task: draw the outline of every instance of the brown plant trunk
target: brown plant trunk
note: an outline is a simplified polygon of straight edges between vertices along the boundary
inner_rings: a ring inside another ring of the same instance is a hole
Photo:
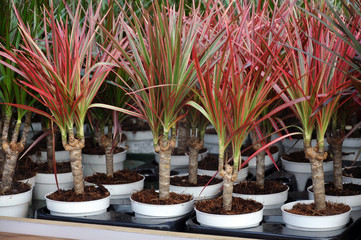
[[[203,143],[200,139],[196,137],[192,137],[190,141],[189,156],[189,163],[188,167],[189,173],[189,182],[193,184],[197,184],[197,178],[198,160],[199,150],[202,149],[203,145]]]
[[[187,150],[188,144],[190,137],[190,128],[188,123],[186,117],[185,117],[181,119],[178,124],[178,148],[180,152],[185,153]]]
[[[310,160],[311,166],[313,189],[315,206],[316,210],[322,210],[326,209],[325,192],[324,174],[323,167],[323,162],[325,158],[326,160],[327,155],[324,151],[320,151],[319,152],[317,148],[307,147],[306,146],[305,152],[306,158]]]
[[[261,188],[264,188],[265,169],[265,156],[266,152],[264,151],[262,151],[256,155],[256,181],[257,185]],[[251,132],[251,136],[254,150],[257,151],[262,147],[262,144],[256,142],[260,139],[257,136],[256,132],[254,130],[252,131]]]
[[[333,159],[334,177],[334,185],[336,189],[342,190],[343,189],[342,172],[342,142],[340,137],[328,137],[327,140],[331,147],[331,151]]]
[[[106,172],[107,176],[112,177],[113,177],[114,171],[113,156],[113,148],[112,139],[110,139],[106,136],[102,136],[102,146],[103,146],[105,151],[106,165]]]
[[[56,134],[54,133],[52,134],[47,135],[46,142],[47,140],[47,161],[49,170],[54,168],[53,163],[54,153],[55,149],[53,148],[54,138],[53,134]]]
[[[27,113],[25,116],[25,120],[24,127],[21,138],[20,142],[17,142],[20,129],[21,121],[17,122],[13,131],[12,139],[10,143],[8,142],[7,137],[9,133],[9,129],[11,116],[8,116],[5,120],[3,128],[2,143],[2,147],[5,153],[5,162],[3,168],[3,173],[0,185],[0,193],[3,193],[8,190],[11,189],[16,165],[18,158],[19,154],[24,150],[27,137],[30,129],[31,117],[31,113]]]
[[[159,163],[159,198],[161,199],[165,199],[169,198],[170,188],[170,167],[171,157],[172,149],[173,151],[175,145],[175,141],[173,140],[166,140],[164,139],[168,137],[168,135],[164,135],[164,136],[160,138],[159,151],[160,162]]]
[[[77,139],[73,136],[69,137],[69,143],[63,142],[64,149],[70,152],[70,160],[73,178],[74,185],[74,189],[76,194],[84,194],[84,183],[83,178],[82,157],[82,147],[83,149],[85,144],[84,139]]]
[[[225,166],[225,170],[222,170],[222,173],[220,174],[223,178],[224,179],[223,186],[223,207],[224,211],[231,211],[232,209],[232,203],[233,183],[233,167],[231,166],[227,163]]]

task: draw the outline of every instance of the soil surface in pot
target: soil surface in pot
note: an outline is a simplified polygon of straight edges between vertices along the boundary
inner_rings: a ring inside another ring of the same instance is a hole
[[[210,185],[214,185],[223,181],[223,179],[215,178],[211,179],[213,178],[211,176],[201,175],[197,175],[197,184],[191,184],[189,181],[189,176],[187,175],[185,176],[177,176],[171,177],[170,182],[171,185],[175,186],[190,187],[203,186]]]
[[[34,151],[47,151],[47,142],[46,137],[43,137],[34,147],[34,148],[29,151],[29,155],[30,154],[34,153]],[[62,143],[61,137],[59,133],[58,133],[54,135],[55,141],[55,151],[63,151],[65,150]],[[35,140],[39,138],[44,132],[41,131],[32,137],[32,140]]]
[[[93,186],[85,186],[84,189],[84,194],[78,194],[80,195],[75,194],[75,190],[73,189],[67,190],[63,190],[61,189],[47,196],[50,199],[58,201],[73,202],[78,202],[95,200],[102,199],[109,196],[110,194],[106,188],[101,185],[97,187]]]
[[[13,182],[11,188],[3,193],[0,193],[0,195],[5,196],[3,195],[8,195],[17,194],[29,191],[31,188],[32,187],[28,184],[27,184],[20,182]]]
[[[289,154],[285,155],[282,156],[283,159],[289,161],[303,163],[309,163],[309,161],[305,156],[305,155],[304,151],[297,151]],[[332,159],[328,156],[330,156],[328,153],[327,158],[325,161],[326,162],[332,161]]]
[[[217,135],[217,133],[215,129],[213,128],[208,128],[210,129],[206,129],[205,133],[208,134],[212,134]]]
[[[242,147],[242,156],[246,156],[248,157],[252,155],[254,152],[255,154],[255,150],[251,147],[248,146],[246,147]],[[269,149],[271,154],[274,154],[278,152],[278,147],[276,146],[271,146]],[[250,147],[248,149],[244,151],[244,149],[248,148],[247,147]]]
[[[206,170],[217,171],[218,169],[218,156],[214,155],[208,155],[203,159],[198,162],[198,168],[201,169]],[[233,165],[233,162],[230,162],[231,165]],[[245,167],[249,166],[248,165],[244,166]],[[242,163],[244,162],[243,160]]]
[[[21,180],[24,180],[35,176],[37,172],[36,168],[37,164],[32,161],[28,156],[26,156],[17,162],[14,175],[14,182]],[[0,173],[0,180],[2,177],[2,173]]]
[[[281,183],[282,182],[272,181],[265,181],[265,185],[263,189],[258,185],[257,185],[255,181],[244,181],[234,185],[234,189],[233,191],[234,193],[245,194],[255,194],[253,195],[268,194],[279,193],[284,191],[287,190],[287,186]]]
[[[104,148],[95,143],[90,139],[86,139],[85,143],[85,147],[82,149],[82,153],[92,155],[105,155],[105,151]],[[125,151],[125,149],[124,148],[115,146],[113,150],[113,154],[116,154]]]
[[[343,169],[343,176],[354,178],[361,178],[361,166],[356,166],[358,167],[347,168]]]
[[[343,190],[339,190],[336,188],[335,187],[333,183],[326,183],[325,186],[325,193],[326,195],[335,196],[347,196],[360,195],[361,193],[361,185],[350,183],[344,183],[343,186]],[[313,190],[311,187],[310,191],[313,192]]]
[[[124,169],[114,172],[113,177],[107,176],[107,174],[103,173],[96,173],[92,175],[85,178],[85,181],[92,183],[99,184],[123,184],[136,182],[142,180],[143,178],[141,175],[134,171]]]
[[[19,160],[18,160],[15,171],[14,176],[14,180],[17,181],[27,179],[35,176],[37,172],[36,168],[37,164],[32,161],[28,156],[26,156]]]
[[[233,197],[232,204],[232,210],[230,211],[224,211],[223,208],[223,197],[219,197],[215,199],[206,200],[195,203],[195,205],[196,209],[202,212],[213,214],[227,215],[244,214],[249,213],[256,212],[262,209],[263,205],[260,203],[253,200]]]
[[[173,149],[172,154],[174,156],[182,156],[189,153],[188,151],[186,152],[182,151],[177,147]],[[207,148],[204,148],[200,149],[198,154],[201,154],[207,151]]]
[[[122,130],[125,131],[131,131],[135,133],[135,132],[140,131],[149,131],[150,129],[149,124],[145,121],[141,119],[137,118],[136,118],[129,117],[125,119],[122,124]]]
[[[168,199],[163,200],[159,199],[159,193],[154,190],[150,189],[145,189],[143,190],[132,194],[131,198],[135,201],[147,204],[160,205],[168,205],[179,204],[191,201],[194,197],[192,195],[180,194],[175,193],[170,191],[170,195]]]
[[[328,216],[340,214],[348,212],[351,208],[349,206],[341,203],[338,203],[326,202],[326,209],[321,211],[319,211],[315,210],[315,204],[313,203],[309,204],[299,203],[295,204],[292,209],[284,210],[286,211],[293,214],[310,216]]]
[[[71,167],[70,162],[57,162],[56,165],[56,172],[59,173],[67,173],[71,172]],[[42,173],[54,173],[54,169],[53,168],[51,169],[49,168],[47,163],[39,163],[41,164],[37,164],[36,169],[37,172]]]

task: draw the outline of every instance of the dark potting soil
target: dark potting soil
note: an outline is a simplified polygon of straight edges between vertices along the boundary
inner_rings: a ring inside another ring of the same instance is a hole
[[[85,181],[92,183],[99,184],[123,184],[136,182],[142,180],[143,177],[139,174],[137,172],[124,169],[114,172],[113,177],[108,176],[104,173],[96,173],[92,175],[85,178]]]
[[[36,151],[47,151],[47,142],[46,138],[48,138],[45,136],[35,145],[33,149]],[[58,133],[54,135],[55,141],[55,151],[63,151],[65,150],[63,146],[61,138],[59,133]],[[43,132],[40,132],[38,133],[32,137],[32,140],[35,140],[43,134]],[[33,153],[32,150],[31,153]]]
[[[86,154],[95,155],[104,155],[105,153],[105,151],[103,147],[99,146],[99,145],[94,143],[91,139],[86,139],[85,143],[85,147],[82,149],[82,153]],[[119,153],[125,151],[125,149],[124,148],[115,146],[113,152],[113,154]]]
[[[32,187],[28,184],[27,184],[20,182],[14,182],[13,181],[12,186],[9,190],[4,192],[5,193],[0,193],[0,195],[8,195],[17,194],[29,191],[31,188]]]
[[[350,210],[350,206],[339,203],[326,202],[326,209],[324,210],[319,211],[315,210],[315,205],[314,203],[306,204],[302,203],[298,203],[294,205],[292,209],[286,210],[287,212],[299,215],[314,216],[328,216],[340,214],[347,212]]]
[[[180,150],[180,149],[176,147],[176,148],[173,149],[172,154],[172,155],[177,156],[182,156],[186,154],[185,152]],[[199,154],[201,154],[207,151],[207,148],[203,148],[199,150]]]
[[[139,131],[146,131],[150,130],[149,124],[145,121],[142,119],[140,119],[132,117],[129,117],[125,119],[122,124],[122,130],[126,131],[130,131],[134,132]]]
[[[56,172],[59,173],[66,173],[71,172],[71,167],[70,162],[57,162],[56,165]],[[37,172],[42,173],[54,173],[54,169],[49,169],[48,165],[45,161],[45,163],[41,163],[37,164],[36,169]]]
[[[254,195],[261,194],[268,194],[279,193],[284,191],[287,190],[287,186],[281,183],[282,182],[272,181],[265,181],[265,185],[263,189],[254,181],[244,181],[234,185],[233,193],[246,194],[256,194]]]
[[[97,187],[93,186],[85,186],[84,189],[84,194],[78,194],[80,195],[75,194],[75,190],[73,189],[67,190],[63,190],[61,189],[49,195],[48,196],[49,199],[60,201],[73,202],[78,202],[95,200],[104,198],[110,195],[110,194],[106,188],[101,185]]]
[[[202,212],[214,214],[230,215],[241,214],[256,212],[262,209],[263,205],[253,200],[238,198],[233,197],[232,202],[232,210],[227,212],[223,210],[223,197],[219,197],[215,199],[206,200],[195,203],[195,205],[196,209]]]
[[[246,147],[242,147],[242,152],[242,156],[248,156],[246,157],[253,155],[251,154],[255,153],[255,150],[251,147],[244,151],[243,150],[247,148],[248,147],[250,147],[248,146]],[[274,154],[278,152],[278,147],[276,146],[271,146],[269,149],[272,155],[273,154]]]
[[[343,189],[341,190],[336,189],[333,183],[326,183],[325,186],[325,193],[326,195],[335,196],[347,196],[360,195],[361,193],[361,185],[350,183],[343,183]],[[309,190],[313,192],[313,189],[312,188]]]
[[[215,171],[219,170],[218,169],[218,156],[213,155],[209,155],[205,157],[205,158],[198,162],[198,168],[201,169]],[[233,165],[232,161],[230,164]],[[245,166],[246,167],[248,164]]]
[[[343,169],[343,176],[355,178],[361,178],[361,166],[356,166],[358,167],[347,168]]]
[[[32,161],[28,156],[26,156],[19,160],[18,160],[15,171],[14,176],[14,180],[17,181],[27,179],[35,176],[37,172],[36,170],[36,166],[37,164]]]
[[[282,156],[283,159],[288,161],[304,163],[309,163],[309,161],[305,156],[305,155],[304,151],[297,151],[289,154],[285,155]],[[332,161],[329,154],[328,154],[326,159],[325,162]]]
[[[223,179],[215,178],[211,179],[213,178],[211,176],[201,175],[197,175],[197,184],[193,184],[189,182],[189,176],[187,175],[185,176],[177,176],[171,177],[170,182],[171,185],[176,186],[190,187],[193,186],[204,186],[208,184],[209,185],[214,185],[223,181]]]
[[[206,129],[205,133],[208,134],[212,134],[216,135],[217,134],[214,128],[208,128],[210,129]]]
[[[163,200],[159,199],[159,193],[154,190],[150,189],[145,189],[143,190],[132,194],[131,198],[135,201],[148,204],[159,205],[170,205],[184,203],[190,201],[193,197],[192,195],[180,194],[175,193],[170,191],[170,195],[168,199]]]

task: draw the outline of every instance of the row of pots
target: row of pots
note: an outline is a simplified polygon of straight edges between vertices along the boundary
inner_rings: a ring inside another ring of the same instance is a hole
[[[354,161],[361,145],[361,138],[346,138],[343,142],[342,149],[343,155],[342,159],[345,160]],[[290,139],[286,138],[281,142],[274,144],[280,149],[280,155],[291,152],[295,151],[299,151],[303,150],[303,141],[299,139]],[[218,136],[215,134],[208,134],[206,133],[204,137],[204,145],[208,150],[210,154],[218,154],[219,147],[218,142]],[[329,145],[325,141],[325,150],[327,150]],[[361,161],[361,153],[358,157],[357,161]],[[313,147],[315,144],[315,140],[313,140],[312,145]],[[274,140],[276,136],[272,136]]]

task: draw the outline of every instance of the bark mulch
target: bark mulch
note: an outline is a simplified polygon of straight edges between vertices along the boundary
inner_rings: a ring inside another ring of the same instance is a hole
[[[85,147],[82,149],[82,153],[86,154],[95,155],[105,155],[105,152],[104,147],[99,146],[99,145],[94,143],[92,140],[93,139],[86,139],[85,143]],[[124,148],[115,146],[113,150],[113,154],[119,153],[125,151],[125,149]]]
[[[356,166],[358,167],[348,168],[343,169],[343,176],[355,178],[361,178],[361,166]]]
[[[228,215],[244,214],[249,213],[256,212],[262,209],[263,205],[253,200],[238,198],[233,197],[232,204],[232,210],[227,212],[223,210],[223,197],[219,197],[215,199],[206,200],[195,203],[195,205],[196,209],[202,212],[213,214]]]
[[[340,203],[336,203],[326,202],[326,209],[324,210],[319,211],[315,210],[315,205],[314,203],[308,204],[298,203],[294,205],[292,209],[286,210],[287,212],[299,215],[312,216],[328,216],[340,214],[350,211],[350,207],[346,205]]]
[[[14,180],[17,181],[27,179],[35,176],[37,172],[36,168],[37,164],[32,161],[28,156],[25,156],[25,157],[19,160],[18,160],[15,171],[14,176]]]
[[[242,156],[248,156],[246,157],[253,155],[251,154],[255,153],[255,150],[251,147],[246,150],[242,152]],[[271,154],[274,154],[278,152],[278,147],[276,146],[271,146],[269,149]],[[242,150],[247,148],[243,147],[242,146]]]
[[[159,197],[159,193],[154,190],[150,189],[145,189],[143,190],[132,194],[131,198],[135,201],[147,204],[160,205],[168,205],[179,204],[184,203],[190,201],[193,197],[192,195],[180,194],[175,193],[170,191],[170,195],[168,199],[162,200]]]
[[[170,182],[171,185],[175,186],[192,187],[209,185],[214,185],[223,181],[223,179],[215,178],[211,179],[213,178],[211,176],[201,175],[197,175],[197,184],[193,184],[189,182],[189,176],[187,175],[185,176],[177,176],[171,177]]]
[[[265,181],[265,185],[263,189],[254,181],[244,181],[234,185],[234,189],[233,191],[234,193],[245,194],[253,194],[257,195],[264,194],[268,194],[279,193],[284,191],[287,190],[287,186],[281,183],[282,182],[272,181]]]
[[[341,190],[337,189],[334,185],[333,183],[326,183],[325,186],[325,193],[326,195],[335,196],[349,196],[360,195],[361,193],[361,185],[350,183],[343,183],[343,189]],[[313,191],[312,188],[310,189],[311,193]]]
[[[96,200],[104,198],[109,196],[110,194],[108,190],[104,187],[100,185],[100,186],[97,187],[93,186],[85,186],[84,190],[84,194],[75,194],[75,190],[73,189],[67,190],[63,190],[61,189],[47,196],[49,197],[47,198],[58,201],[75,202],[78,202]]]
[[[31,188],[32,187],[28,184],[27,184],[20,182],[14,182],[13,181],[12,186],[9,190],[4,192],[5,193],[0,193],[0,195],[4,196],[5,195],[9,195],[23,193],[29,191]]]
[[[103,173],[96,173],[92,175],[85,178],[85,181],[96,184],[124,184],[137,182],[143,179],[143,177],[139,174],[137,172],[124,169],[116,172],[114,172],[113,177],[107,176],[107,174]]]
[[[201,169],[206,170],[217,171],[218,169],[218,156],[213,155],[209,155],[205,157],[205,158],[198,162],[198,168]],[[231,165],[233,165],[233,162],[230,162]],[[245,167],[249,165],[247,163],[247,165]],[[244,162],[243,160],[242,163]]]
[[[297,151],[289,154],[285,155],[282,156],[283,159],[288,161],[304,163],[309,163],[309,161],[305,156],[305,155],[304,151]],[[332,161],[329,154],[328,153],[326,161],[324,162]]]
[[[129,117],[125,119],[122,124],[122,130],[125,131],[130,131],[134,132],[139,131],[146,131],[150,130],[149,124],[145,121],[144,120],[130,117]]]
[[[57,162],[56,165],[56,172],[59,173],[67,173],[71,172],[71,167],[70,162]],[[47,163],[45,162],[46,163],[41,163],[37,164],[36,169],[37,172],[42,173],[54,173],[54,169],[53,168],[51,169],[49,168]]]

